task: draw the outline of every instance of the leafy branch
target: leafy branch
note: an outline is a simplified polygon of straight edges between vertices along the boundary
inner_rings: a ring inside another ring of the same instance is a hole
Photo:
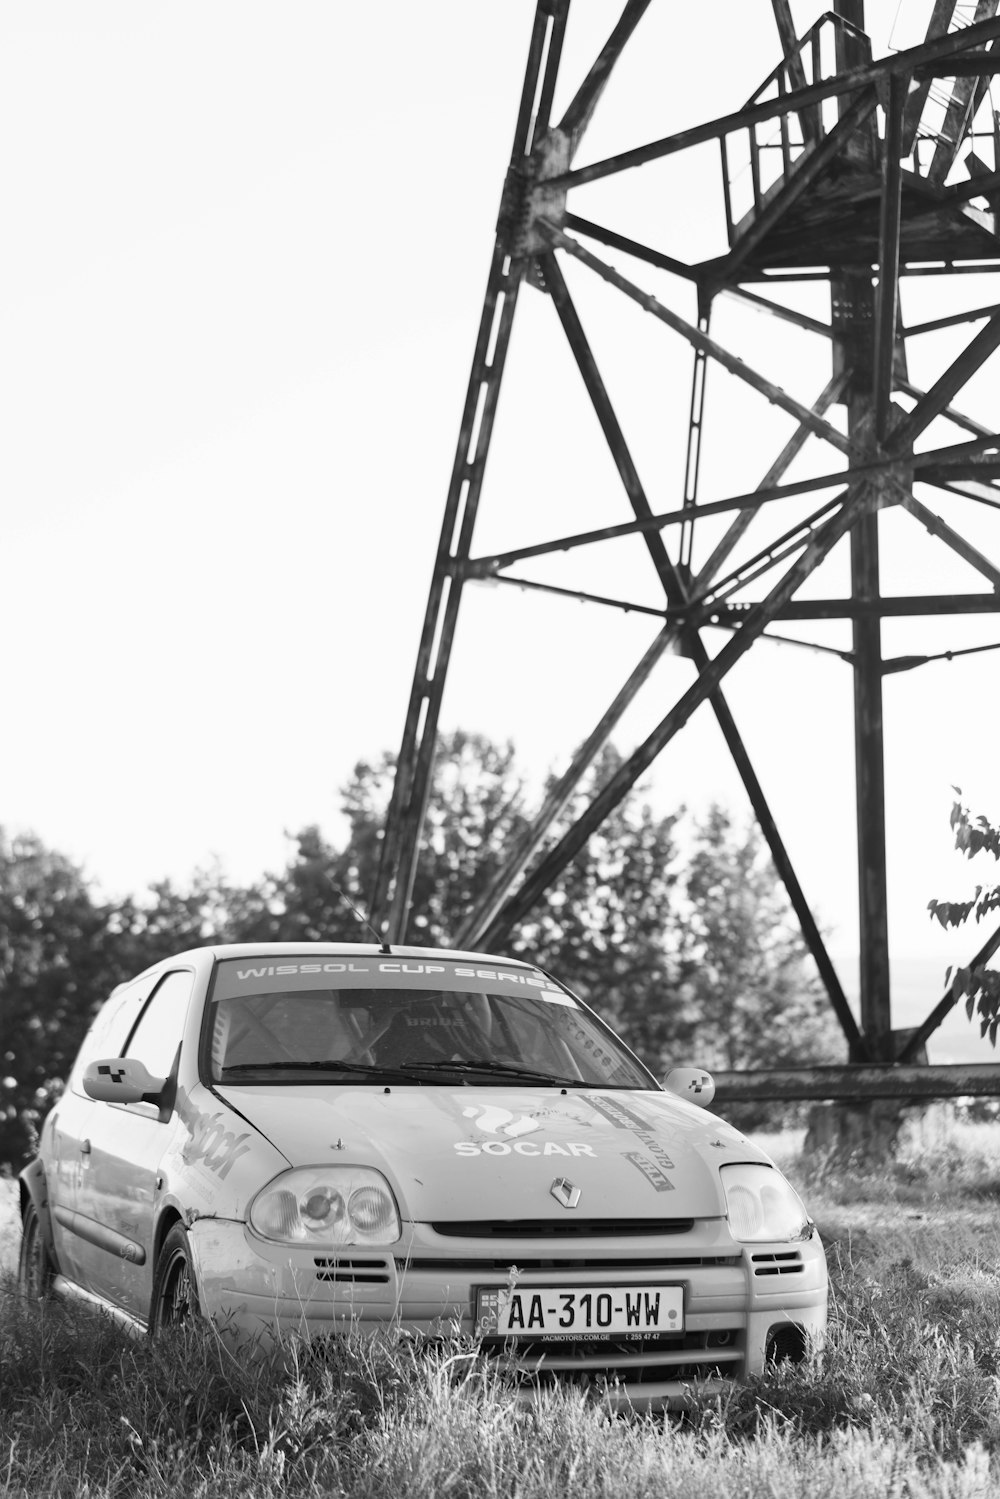
[[[967,966],[947,969],[946,978],[954,1003],[964,998],[967,1015],[970,1021],[978,1014],[981,1036],[988,1036],[991,1045],[996,1046],[1000,1025],[1000,972],[986,966],[1000,945],[1000,927]],[[969,859],[984,851],[1000,863],[1000,830],[981,815],[973,816],[960,799],[953,803],[950,818],[956,848]],[[978,884],[971,900],[955,902],[933,899],[928,902],[929,914],[946,929],[960,927],[974,916],[977,923],[993,912],[1000,910],[1000,885],[989,887]],[[955,787],[956,795],[961,798],[961,789]]]

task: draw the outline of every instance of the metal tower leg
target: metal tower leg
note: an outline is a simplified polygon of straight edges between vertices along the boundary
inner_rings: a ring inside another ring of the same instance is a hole
[[[511,156],[485,298],[405,724],[371,908],[373,921],[395,942],[404,936],[415,876],[420,834],[429,795],[440,709],[461,596],[463,562],[468,559],[512,323],[525,263],[509,254],[512,206],[520,200],[520,182],[528,169],[533,142],[547,127],[569,0],[538,0]]]
[[[861,1027],[874,1059],[891,1060],[891,1020],[888,934],[882,686],[881,623],[879,615],[873,611],[853,620],[855,760],[859,894]],[[870,603],[879,599],[879,559],[878,512],[864,513],[851,530],[852,600]],[[860,396],[849,403],[849,434],[854,436],[860,424],[870,421],[871,411],[869,400]]]

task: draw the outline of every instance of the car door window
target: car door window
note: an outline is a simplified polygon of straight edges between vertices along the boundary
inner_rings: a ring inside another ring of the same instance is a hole
[[[121,1055],[142,1062],[152,1076],[161,1078],[170,1076],[182,1036],[193,983],[193,974],[179,971],[167,974],[155,989]]]

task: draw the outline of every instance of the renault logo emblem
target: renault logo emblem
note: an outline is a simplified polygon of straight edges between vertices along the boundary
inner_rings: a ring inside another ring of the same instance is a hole
[[[581,1189],[573,1184],[565,1178],[560,1177],[554,1180],[550,1189],[550,1194],[565,1207],[571,1209],[577,1206],[581,1198]]]

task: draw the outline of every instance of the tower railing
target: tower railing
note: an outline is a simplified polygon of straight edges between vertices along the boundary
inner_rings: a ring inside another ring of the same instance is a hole
[[[753,221],[795,170],[837,126],[846,101],[833,96],[802,109],[781,114],[779,118],[751,123],[720,138],[727,231],[730,246]],[[827,12],[801,37],[795,47],[761,84],[743,107],[747,111],[760,104],[779,100],[802,89],[832,79],[841,71],[840,60],[849,39],[860,66],[872,63],[872,51],[869,37],[843,17]]]
[[[907,100],[901,146],[911,177],[942,189],[958,164],[965,168],[969,181],[954,183],[959,190],[981,184],[981,193],[961,192],[965,202],[995,216],[1000,210],[1000,189],[994,179],[1000,171],[1000,112],[995,105],[996,85],[990,73],[963,73],[959,67],[955,76],[914,80]],[[719,137],[728,243],[732,247],[815,151],[825,145],[849,109],[852,96],[849,91],[763,121],[755,121]],[[820,17],[749,98],[744,109],[771,102],[872,64],[871,40],[847,19],[829,12]],[[860,171],[876,165],[870,134],[878,126],[871,118],[847,133],[842,150]],[[995,15],[1000,0],[977,0],[975,20]],[[959,33],[969,22],[957,7],[945,34]],[[1000,50],[991,42],[985,50]]]

